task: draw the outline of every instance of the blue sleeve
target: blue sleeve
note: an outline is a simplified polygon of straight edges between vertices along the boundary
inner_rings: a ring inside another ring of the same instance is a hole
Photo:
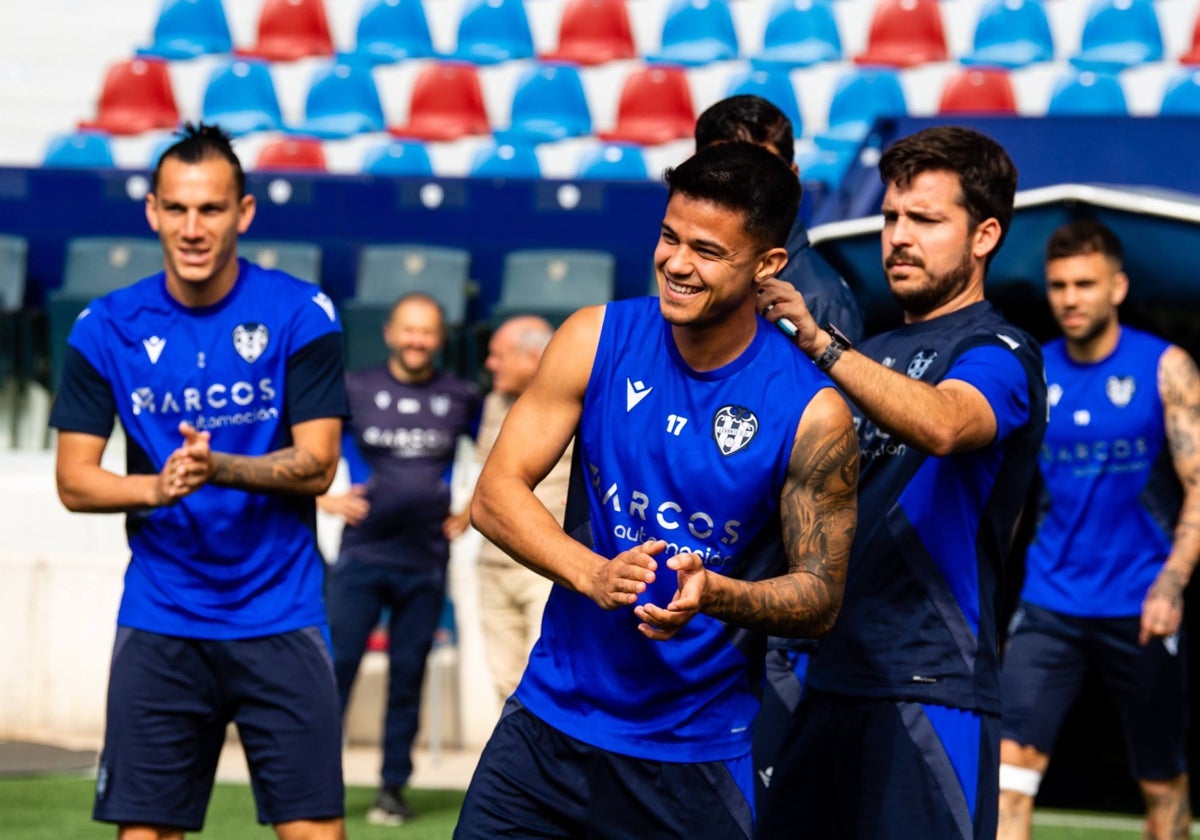
[[[74,346],[67,345],[61,381],[50,412],[49,426],[65,431],[80,432],[108,438],[113,430],[116,407],[111,387],[108,382],[83,353]]]
[[[953,379],[963,381],[978,389],[987,400],[995,415],[997,426],[996,440],[1002,440],[1015,430],[1025,425],[1029,418],[1029,386],[1024,368],[1011,350],[998,345],[987,345],[970,349],[957,358],[944,379]]]
[[[357,485],[365,484],[370,478],[371,470],[357,445],[356,439],[352,430],[347,426],[343,429],[342,442],[342,457],[346,460],[349,471],[350,480],[352,484]]]
[[[342,337],[340,332],[327,332],[299,349],[288,358],[286,390],[288,421],[292,425],[309,420],[330,417],[348,417],[349,411],[343,367]]]

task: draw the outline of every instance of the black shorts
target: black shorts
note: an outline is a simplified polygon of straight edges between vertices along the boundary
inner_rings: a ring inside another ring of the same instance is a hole
[[[128,628],[118,628],[110,674],[105,742],[98,770],[94,819],[126,825],[160,825],[198,832],[202,827],[228,722],[235,721],[247,756],[260,823],[339,818],[344,815],[340,714],[328,643],[320,628],[312,627],[287,633],[253,639],[220,641],[171,637]]]
[[[573,739],[535,717],[513,698],[509,700],[492,736],[484,750],[469,787],[454,835],[455,840],[493,840],[498,837],[543,838],[645,838],[689,840],[737,840],[753,836],[751,760],[749,755],[727,762],[691,763],[658,762],[615,754]]]
[[[1084,618],[1061,614],[1023,602],[1012,620],[1002,679],[1004,713],[1002,727],[1003,737],[1050,755],[1063,721],[1080,690],[1089,667],[1096,668],[1118,710],[1133,775],[1138,779],[1153,780],[1171,779],[1186,771],[1187,713],[1187,671],[1183,636],[1153,640],[1145,646],[1138,645],[1140,618]]]

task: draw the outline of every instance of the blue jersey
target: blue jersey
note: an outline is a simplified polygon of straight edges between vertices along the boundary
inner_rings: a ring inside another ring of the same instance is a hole
[[[331,300],[317,288],[285,274],[240,261],[237,283],[223,300],[208,308],[188,308],[170,297],[162,272],[93,301],[77,320],[69,338],[68,360],[49,422],[56,428],[108,437],[116,414],[126,432],[129,473],[157,473],[183,441],[177,427],[182,420],[211,433],[212,450],[250,456],[262,455],[290,445],[290,426],[309,420],[346,415],[339,321]],[[325,623],[322,589],[325,568],[314,541],[314,502],[309,497],[257,493],[206,485],[173,505],[128,514],[127,529],[131,554],[118,621],[119,625],[175,636],[220,639],[257,637]]]
[[[371,510],[358,526],[345,526],[341,549],[359,559],[390,565],[442,569],[449,560],[449,543],[441,527],[450,510],[451,492],[449,480],[459,437],[472,434],[477,426],[481,397],[476,387],[447,373],[437,372],[428,382],[401,383],[384,364],[347,374],[347,387],[351,409],[343,449],[359,453],[367,471],[365,475],[351,463],[351,480],[364,485]]]
[[[1072,362],[1061,339],[1044,348],[1050,407],[1050,420],[1038,465],[1043,490],[1036,533],[1027,555],[1024,599],[1050,610],[1083,617],[1140,616],[1142,601],[1171,548],[1173,531],[1183,497],[1166,443],[1164,410],[1158,387],[1158,363],[1169,345],[1163,339],[1123,326],[1115,351],[1102,361],[1090,364]]]
[[[821,640],[808,672],[808,684],[817,689],[850,696],[898,699],[993,712],[1000,709],[996,615],[1003,567],[1017,516],[1034,473],[1036,456],[1044,431],[1046,414],[1040,350],[1034,341],[1007,322],[985,301],[927,322],[907,325],[864,342],[861,353],[931,384],[947,379],[963,380],[983,393],[994,413],[998,431],[992,444],[973,451],[935,458],[892,437],[857,414],[861,449],[858,522],[841,611],[832,631]]]
[[[675,594],[677,579],[664,560],[679,552],[696,552],[717,573],[749,581],[786,573],[779,517],[779,501],[800,417],[815,393],[831,383],[780,333],[760,317],[755,338],[738,359],[717,370],[696,373],[681,358],[655,297],[609,303],[584,401],[565,528],[609,559],[652,538],[667,541],[655,581],[638,600],[666,607]],[[632,606],[606,612],[585,596],[555,586],[545,610],[542,633],[516,695],[532,713],[576,739],[619,754],[662,761],[689,762],[725,760],[748,753],[762,654],[761,637],[699,614],[672,640],[660,643],[641,636]]]

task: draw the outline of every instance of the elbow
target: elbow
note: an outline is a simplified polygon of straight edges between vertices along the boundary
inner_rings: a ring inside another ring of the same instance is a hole
[[[492,540],[491,525],[491,517],[484,493],[477,488],[469,509],[469,514],[471,525],[484,536]]]
[[[920,449],[935,457],[944,457],[952,454],[958,450],[958,436],[954,430],[948,428],[930,429],[919,445]]]

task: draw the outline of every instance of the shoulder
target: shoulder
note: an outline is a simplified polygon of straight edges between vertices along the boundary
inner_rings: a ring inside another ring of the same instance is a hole
[[[311,325],[316,328],[333,329],[339,324],[337,310],[332,300],[319,287],[276,269],[269,269],[247,262],[242,279],[248,286],[257,305],[264,304],[280,313],[293,315],[293,322]]]
[[[479,388],[473,383],[452,374],[441,371],[435,381],[438,387],[445,389],[459,398],[468,401],[477,402],[482,399],[482,394]]]

